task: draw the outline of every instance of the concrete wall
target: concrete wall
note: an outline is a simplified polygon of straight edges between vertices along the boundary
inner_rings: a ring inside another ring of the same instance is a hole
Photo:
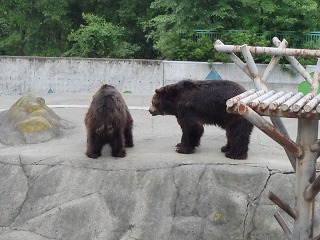
[[[91,59],[61,58],[36,58],[4,57],[0,59],[0,90],[0,94],[22,94],[26,92],[47,92],[51,89],[55,92],[63,93],[64,92],[94,92],[104,83],[108,83],[113,85],[122,91],[130,91],[136,94],[143,94],[149,92],[153,89],[162,85],[163,81],[162,77],[163,73],[163,63],[159,61],[127,60]]]
[[[28,92],[45,93],[51,90],[58,93],[75,92],[95,92],[104,82],[113,85],[123,92],[129,91],[135,94],[152,94],[155,88],[184,79],[205,79],[213,69],[224,79],[232,80],[240,83],[248,89],[254,87],[250,78],[245,74],[234,64],[195,62],[161,61],[149,60],[133,60],[99,59],[60,58],[25,57],[0,57],[0,95],[21,94]],[[293,71],[293,75],[277,66],[272,72],[267,84],[270,89],[296,90],[298,84],[303,80],[301,76]],[[258,64],[259,72],[262,73],[267,66],[264,64]]]

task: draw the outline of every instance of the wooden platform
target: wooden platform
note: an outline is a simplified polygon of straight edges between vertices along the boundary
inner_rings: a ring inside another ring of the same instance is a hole
[[[226,104],[227,106],[227,111],[230,113],[235,113],[243,115],[246,110],[246,105],[262,116],[273,116],[291,118],[309,119],[320,120],[320,94],[315,96],[310,93],[304,96],[301,92],[295,94],[291,92],[286,93],[282,91],[277,92],[273,90],[269,91],[262,90],[258,91],[252,89],[247,91],[228,100]]]

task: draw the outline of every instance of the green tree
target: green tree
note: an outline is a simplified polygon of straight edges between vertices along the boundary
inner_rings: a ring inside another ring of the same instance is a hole
[[[291,47],[314,46],[303,42],[302,33],[320,30],[320,0],[279,1],[269,0],[264,1],[242,0],[200,0],[196,1],[178,0],[72,0],[58,0],[54,1],[42,0],[16,0],[6,1],[2,0],[0,4],[0,55],[21,55],[60,56],[72,48],[68,54],[76,55],[76,50],[79,51],[81,39],[76,39],[75,33],[79,34],[89,30],[88,24],[81,14],[91,14],[105,20],[108,24],[108,29],[112,32],[122,32],[116,39],[127,44],[123,46],[125,51],[130,50],[131,53],[125,52],[120,47],[118,56],[128,56],[136,58],[155,58],[177,60],[221,60],[220,55],[213,52],[212,41],[206,37],[198,38],[192,41],[195,29],[218,30],[222,36],[221,41],[238,44],[248,40],[260,42],[264,40],[257,33],[263,33],[266,39],[270,43],[269,37],[280,31],[293,31],[300,34],[286,34],[285,38],[289,41]],[[101,42],[102,31],[92,31],[100,39],[90,41],[96,45],[97,53],[90,52],[90,56],[105,56],[102,49],[105,44]],[[246,33],[229,34],[227,30],[248,30]],[[88,48],[91,43],[87,40]],[[114,27],[110,29],[110,24]],[[116,56],[113,51],[112,56]]]
[[[155,0],[151,5],[154,14],[153,18],[145,22],[144,27],[148,32],[147,36],[148,40],[152,41],[155,49],[161,54],[161,58],[171,59],[196,60],[208,60],[208,55],[213,55],[212,48],[212,41],[207,38],[202,39],[196,44],[189,41],[194,33],[194,29],[218,29],[220,30],[229,28],[234,29],[237,25],[238,12],[234,10],[241,7],[241,2],[237,0],[235,1],[228,0],[220,1],[211,1],[203,0],[197,1],[175,0]],[[211,45],[211,51],[209,52],[205,51],[209,45]],[[199,54],[190,54],[188,57],[191,48],[193,53],[197,52]],[[184,54],[181,54],[185,49],[189,49]],[[173,50],[171,53],[169,49]]]
[[[125,30],[124,34],[125,40],[133,44],[140,46],[140,50],[136,52],[135,57],[138,58],[154,58],[155,55],[152,44],[148,43],[145,37],[146,33],[143,28],[141,24],[149,19],[150,10],[149,8],[153,0],[118,0],[117,3],[117,8],[115,12],[106,15],[108,21],[111,16],[116,15],[118,21],[111,21],[115,24],[122,26]],[[112,18],[115,20],[115,17]]]
[[[308,0],[292,1],[286,0],[281,2],[273,0],[262,1],[244,0],[231,1],[227,0],[219,1],[214,1],[202,0],[194,2],[183,0],[155,0],[151,6],[154,15],[151,19],[145,22],[145,27],[148,31],[147,38],[153,42],[153,46],[160,54],[160,58],[175,59],[181,59],[181,51],[184,51],[185,46],[182,42],[186,43],[192,37],[195,29],[218,30],[222,35],[222,40],[226,42],[239,44],[244,43],[254,44],[265,43],[264,46],[271,44],[270,36],[280,31],[292,31],[298,34],[292,34],[286,33],[285,37],[289,42],[291,47],[301,47],[303,44],[303,38],[302,33],[310,31],[319,28],[319,6],[315,0]],[[202,57],[196,57],[192,54],[185,55],[186,60],[196,60],[200,59],[205,60],[209,54],[203,51]],[[227,30],[248,30],[244,33],[228,34]],[[205,47],[202,45],[188,44],[194,50]],[[219,60],[220,56],[219,54],[212,53],[213,60]],[[187,48],[189,53],[194,52],[189,48]],[[261,59],[258,61],[265,61],[265,59]],[[203,38],[200,43],[203,44]]]
[[[108,22],[101,18],[97,16],[90,14],[83,14],[83,18],[87,25],[81,25],[80,28],[70,33],[67,39],[73,43],[72,48],[64,54],[66,56],[89,57],[108,57],[125,58],[132,57],[135,52],[140,48],[136,45],[131,44],[123,40],[123,34],[124,28],[120,27]]]
[[[305,0],[293,1],[285,0],[280,2],[275,0],[258,0],[260,1],[252,0],[243,0],[243,5],[247,13],[251,12],[250,18],[244,17],[245,28],[249,30],[276,32],[283,31],[295,31],[301,33],[306,31],[310,31],[315,30],[312,28],[318,26],[319,13],[317,10],[317,5],[316,1],[312,0]]]
[[[12,1],[1,1],[0,8],[0,12],[3,13],[0,19],[0,26],[2,29],[0,37],[0,50],[1,54],[12,55],[44,55],[55,56],[60,54],[66,46],[63,43],[66,39],[69,30],[70,22],[68,18],[66,17],[68,12],[68,4],[66,0],[47,1],[43,0],[14,0]]]
[[[155,53],[154,52],[152,44],[146,41],[145,34],[146,34],[143,29],[141,23],[149,19],[149,6],[153,0],[117,0],[119,1],[111,0],[94,0],[90,1],[82,0],[68,0],[72,2],[72,7],[75,11],[72,12],[72,16],[73,22],[77,23],[74,27],[75,30],[79,28],[81,24],[85,24],[81,14],[84,13],[90,13],[106,20],[106,21],[115,25],[123,27],[123,39],[127,42],[129,42],[134,45],[138,45],[140,48],[140,50],[135,52],[134,57],[137,58],[154,58]]]

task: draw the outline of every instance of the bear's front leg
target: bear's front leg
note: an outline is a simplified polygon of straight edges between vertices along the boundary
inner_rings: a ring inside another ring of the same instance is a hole
[[[182,130],[182,134],[181,143],[177,144],[176,147],[176,151],[179,153],[189,154],[194,152],[195,148],[196,147],[200,145],[200,139],[204,131],[204,129],[202,123],[196,121],[194,122],[193,123],[192,119],[188,119],[186,122],[180,121]]]
[[[110,142],[111,150],[112,148],[111,155],[114,157],[118,157],[122,158],[126,156],[126,152],[124,146],[124,136],[123,138],[122,134],[118,133],[113,136],[113,138]]]
[[[176,152],[184,154],[189,154],[194,152],[194,148],[188,147],[190,146],[182,145],[182,143],[178,143],[175,148]]]

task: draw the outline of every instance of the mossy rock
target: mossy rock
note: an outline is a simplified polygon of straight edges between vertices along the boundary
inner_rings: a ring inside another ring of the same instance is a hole
[[[72,127],[70,123],[62,119],[50,108],[45,104],[45,100],[42,98],[32,94],[22,97],[9,109],[1,113],[0,114],[0,141],[5,144],[12,145],[27,143],[41,143],[56,138],[61,137],[62,133],[62,130]]]
[[[40,132],[46,130],[52,129],[54,126],[51,125],[44,117],[40,116],[36,117],[32,117],[23,121],[22,121],[17,124],[20,131],[23,132]]]

